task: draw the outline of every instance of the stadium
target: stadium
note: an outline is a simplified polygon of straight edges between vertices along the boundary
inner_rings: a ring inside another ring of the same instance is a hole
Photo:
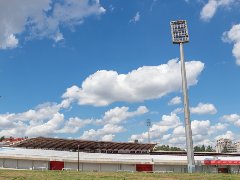
[[[143,172],[166,173],[176,172],[177,173],[182,173],[187,172],[187,159],[186,152],[154,152],[153,149],[156,144],[130,143],[113,142],[95,141],[75,140],[51,138],[37,137],[39,138],[33,138],[25,139],[19,142],[14,143],[7,147],[0,147],[0,168],[7,169],[43,170],[73,170],[97,172],[117,172],[121,171],[128,172]],[[217,173],[240,173],[240,154],[206,153],[195,153],[196,172]]]

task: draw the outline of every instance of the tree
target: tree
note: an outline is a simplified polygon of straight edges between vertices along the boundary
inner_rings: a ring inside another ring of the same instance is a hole
[[[177,147],[171,147],[168,145],[163,145],[155,147],[154,151],[182,151],[182,149]]]
[[[2,142],[5,138],[5,136],[3,136],[0,138],[0,142]]]
[[[214,148],[213,150],[212,146],[208,145],[206,149],[206,152],[214,152]]]
[[[201,148],[201,152],[206,152],[205,145],[202,145]]]
[[[215,150],[211,147],[213,146],[208,145],[206,148],[205,145],[201,145],[203,146],[195,146],[194,148],[194,152],[214,152]]]

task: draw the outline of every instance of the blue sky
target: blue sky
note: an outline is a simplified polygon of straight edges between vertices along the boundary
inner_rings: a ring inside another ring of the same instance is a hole
[[[136,139],[142,142],[147,142],[147,134],[146,119],[151,119],[152,124],[150,131],[152,142],[184,147],[185,143],[182,104],[181,79],[179,57],[179,47],[171,43],[170,20],[186,19],[188,23],[190,42],[184,45],[189,92],[193,137],[195,145],[207,144],[214,145],[216,140],[221,137],[231,138],[237,142],[240,138],[239,132],[240,122],[239,96],[240,88],[240,43],[239,0],[179,0],[175,1],[163,0],[64,0],[22,1],[10,0],[0,2],[0,84],[0,136],[34,137],[39,136],[44,136],[112,141],[132,141]]]

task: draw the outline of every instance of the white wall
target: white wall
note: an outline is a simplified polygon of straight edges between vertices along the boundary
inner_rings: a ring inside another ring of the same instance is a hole
[[[33,163],[33,161],[27,160],[18,160],[18,169],[32,169]]]
[[[4,168],[16,168],[17,170],[17,160],[13,159],[5,159],[3,166],[4,164]]]
[[[117,164],[100,164],[100,171],[103,172],[115,172],[119,170],[119,165]]]
[[[82,171],[96,171],[96,172],[100,171],[100,164],[92,163],[83,163],[82,166]]]
[[[3,167],[3,165],[4,159],[0,159],[0,167],[4,168]]]
[[[134,171],[135,173],[136,169],[136,165],[134,164],[120,164],[119,169],[119,170],[126,171]]]
[[[78,168],[78,163],[76,162],[64,162],[64,168],[69,168],[71,170],[77,170]],[[82,163],[79,163],[79,168],[81,172],[82,170]]]
[[[154,165],[154,171],[165,172],[176,172],[183,173],[187,171],[187,166],[183,166],[179,165],[180,166],[174,165]]]
[[[41,169],[39,170],[44,169],[42,170],[47,169],[48,171],[49,167],[49,162],[47,161],[39,161],[35,160],[37,161],[33,161],[33,169],[35,170],[39,169],[37,170]]]

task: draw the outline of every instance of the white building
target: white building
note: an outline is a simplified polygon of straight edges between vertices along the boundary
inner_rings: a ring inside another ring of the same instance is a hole
[[[82,171],[108,172],[125,171],[133,172],[138,171],[159,172],[157,173],[166,172],[186,172],[187,168],[187,159],[186,155],[161,155],[139,154],[117,154],[95,153],[79,152],[79,162],[78,159],[78,152],[62,151],[53,150],[33,149],[3,147],[1,147],[0,150],[0,168],[24,169],[33,170],[77,170],[79,164],[79,170]],[[240,156],[235,155],[230,157],[222,156],[211,156],[195,156],[196,170],[198,172],[202,172],[215,173],[222,172],[239,173],[240,165]]]
[[[225,152],[226,153],[233,153],[240,152],[240,142],[237,142],[233,143],[232,140],[224,138],[219,139],[217,141],[216,148],[216,152],[219,153]]]

